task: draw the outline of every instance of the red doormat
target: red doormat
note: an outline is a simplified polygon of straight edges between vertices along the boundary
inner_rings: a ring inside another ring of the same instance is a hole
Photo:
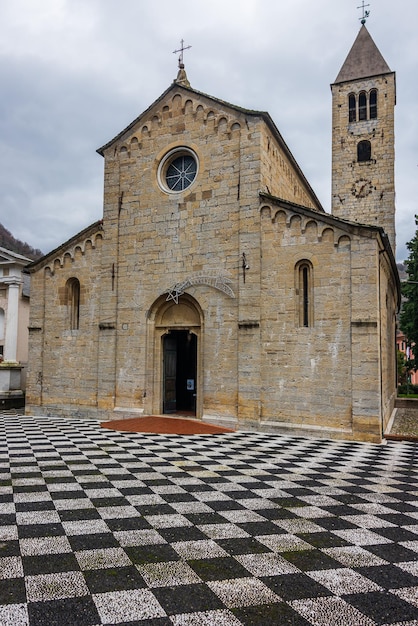
[[[103,422],[99,426],[106,428],[119,431],[138,432],[162,434],[217,434],[222,433],[235,432],[234,430],[195,420],[189,419],[171,417],[151,416],[145,416],[147,417],[133,418]]]

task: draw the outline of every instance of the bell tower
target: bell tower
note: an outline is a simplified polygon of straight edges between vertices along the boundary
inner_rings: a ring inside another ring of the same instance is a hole
[[[395,72],[391,71],[369,33],[363,20],[359,33],[335,81],[331,86],[332,94],[332,212],[336,217],[364,224],[383,227],[388,237],[395,255],[395,192],[394,169],[395,154],[394,147],[394,109],[396,102],[396,91]]]

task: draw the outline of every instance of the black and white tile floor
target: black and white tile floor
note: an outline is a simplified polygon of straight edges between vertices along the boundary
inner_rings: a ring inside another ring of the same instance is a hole
[[[329,626],[418,625],[418,445],[411,443],[390,442],[382,445],[327,441],[243,432],[214,435],[181,436],[120,433],[99,428],[98,422],[0,415],[0,626],[173,625],[177,626],[302,625]]]

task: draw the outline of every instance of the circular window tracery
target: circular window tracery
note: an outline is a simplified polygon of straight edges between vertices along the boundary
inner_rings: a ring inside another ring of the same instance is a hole
[[[168,153],[161,162],[158,171],[158,181],[163,190],[170,193],[181,193],[191,186],[196,178],[198,171],[198,161],[197,157],[193,151],[187,148],[176,148]]]

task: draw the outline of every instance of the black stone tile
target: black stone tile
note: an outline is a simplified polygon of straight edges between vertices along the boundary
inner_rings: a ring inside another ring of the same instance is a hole
[[[231,557],[221,557],[219,558],[199,559],[193,560],[189,560],[188,563],[201,579],[204,581],[225,580],[235,578],[244,578],[252,575],[237,561]]]
[[[190,502],[192,503],[196,502],[196,499],[187,492],[179,492],[175,493],[170,493],[164,494],[164,500],[168,503]]]
[[[158,532],[166,541],[170,543],[188,541],[206,540],[208,539],[207,535],[197,528],[193,526],[181,526],[183,527],[161,528],[157,528]]]
[[[14,485],[13,488],[14,493],[40,493],[47,492],[48,490],[46,485]]]
[[[86,495],[84,491],[80,489],[78,489],[74,491],[61,491],[51,492],[50,495],[52,499],[52,500],[75,499],[82,499],[86,497]]]
[[[395,595],[387,592],[369,592],[371,593],[355,594],[344,596],[344,600],[353,606],[373,620],[378,624],[393,624],[407,622],[411,622],[418,619],[418,608],[406,602]]]
[[[402,513],[394,513],[392,514],[385,514],[379,515],[379,518],[385,520],[394,524],[398,526],[408,526],[417,524],[417,520],[410,516],[406,515]],[[386,502],[385,505],[386,507]]]
[[[367,545],[367,550],[385,560],[394,563],[398,562],[411,561],[415,561],[417,558],[417,553],[405,547],[395,543],[389,544]]]
[[[244,554],[254,554],[272,552],[269,548],[259,542],[253,537],[247,538],[240,538],[220,539],[215,542],[231,555]]]
[[[358,529],[358,527],[350,522],[346,520],[341,519],[336,516],[328,516],[330,517],[315,518],[314,523],[323,528],[330,531],[343,530]],[[357,510],[357,514],[359,513]]]
[[[209,491],[214,491],[213,487],[201,481],[199,484],[182,484],[181,487],[186,491],[190,493]]]
[[[212,500],[205,503],[216,512],[222,511],[237,510],[242,510],[246,508],[240,504],[239,505],[239,501],[234,500]]]
[[[23,567],[25,576],[32,575],[54,573],[72,571],[80,571],[80,568],[76,559],[72,553],[64,553],[60,554],[26,556],[22,557]]]
[[[122,487],[118,487],[119,491],[124,495],[122,496],[141,495],[150,495],[154,493],[150,488],[146,487],[126,487],[120,486]]]
[[[225,518],[215,512],[213,513],[203,513],[187,514],[183,515],[194,525],[217,524],[225,524]]]
[[[0,556],[3,557],[16,556],[20,556],[20,548],[18,540],[9,540],[4,542],[0,542]]]
[[[149,505],[140,505],[136,504],[135,507],[143,516],[162,515],[175,514],[178,512],[167,504]]]
[[[385,506],[399,513],[417,513],[418,510],[416,505],[410,504],[409,502],[411,499],[409,494],[400,494],[400,497],[396,496],[398,500],[398,502],[385,503]],[[402,495],[409,500],[407,502],[402,502]]]
[[[119,547],[120,545],[111,532],[107,533],[99,533],[79,535],[69,536],[68,539],[73,551],[89,550],[113,547]]]
[[[232,612],[244,626],[295,626],[310,626],[311,623],[306,620],[289,606],[283,602],[279,602],[274,604],[265,604],[232,609]]]
[[[15,504],[16,512],[40,511],[48,511],[55,510],[54,502],[50,501],[39,501],[37,502],[20,502]]]
[[[91,597],[86,596],[77,598],[69,598],[45,602],[39,602],[29,603],[28,607],[30,626],[93,626],[101,623],[97,610]]]
[[[332,569],[341,567],[340,563],[319,550],[315,549],[311,550],[306,550],[282,552],[280,553],[282,557],[303,571],[307,571],[328,569]]]
[[[239,523],[235,525],[240,528],[246,532],[253,537],[280,533],[280,530],[278,526],[270,521],[260,521],[258,522],[253,522]],[[263,511],[257,510],[257,514],[263,515]]]
[[[0,605],[26,603],[26,594],[24,578],[21,578],[8,578],[4,580],[0,579]]]
[[[355,494],[359,492],[358,488],[353,488],[354,493],[341,494],[332,496],[335,500],[347,505],[364,504],[365,500],[359,497]],[[341,488],[342,490],[347,491],[347,488]],[[368,490],[364,490],[365,493],[368,493]]]
[[[157,588],[153,589],[153,593],[163,608],[169,615],[194,612],[203,611],[207,611],[225,608],[219,598],[204,584],[195,584],[191,585],[182,585],[173,587]]]
[[[71,510],[70,509],[64,510],[59,510],[59,515],[62,522],[77,521],[86,520],[101,519],[100,515],[96,509],[92,508],[79,508]]]
[[[19,479],[34,479],[34,478],[38,479],[42,479],[42,475],[41,471],[35,472],[24,472],[18,471],[14,472],[12,467],[10,472],[14,480]]]
[[[302,573],[290,574],[262,577],[262,582],[281,598],[287,601],[308,598],[313,598],[333,595],[330,591],[319,583]]]
[[[169,544],[153,544],[149,545],[127,547],[123,548],[133,564],[143,564],[170,561],[181,560],[178,554]]]
[[[372,531],[394,542],[417,541],[418,539],[418,534],[412,532],[405,528],[401,527],[385,527],[381,528],[376,528]]]
[[[320,508],[334,516],[341,516],[359,515],[361,512],[357,509],[353,507],[342,504],[338,505],[324,506]],[[350,528],[354,527],[356,526],[350,524]]]
[[[351,544],[333,533],[327,532],[316,532],[312,533],[294,533],[306,542],[314,546],[315,548],[322,549],[334,547],[349,546]]]
[[[106,522],[107,525],[112,532],[119,531],[137,530],[146,529],[150,529],[151,525],[147,522],[145,518],[141,517],[134,517],[130,518],[112,519],[107,519]]]
[[[126,506],[130,506],[129,502],[126,498],[122,497],[111,497],[95,498],[91,498],[91,501],[94,507],[100,508],[101,507],[109,507]]]
[[[132,566],[130,567],[117,567],[109,569],[89,570],[83,572],[83,574],[89,589],[92,594],[131,589],[136,589],[146,587],[145,582],[136,567]]]
[[[271,501],[281,507],[286,509],[287,508],[304,507],[309,506],[307,502],[299,499],[295,496],[290,495],[289,493],[289,497],[282,497],[270,498]],[[285,490],[288,491],[290,490]]]
[[[418,577],[415,576],[394,565],[385,565],[384,567],[380,566],[374,566],[355,568],[360,574],[378,584],[385,589],[396,589],[404,587],[418,587]]]

